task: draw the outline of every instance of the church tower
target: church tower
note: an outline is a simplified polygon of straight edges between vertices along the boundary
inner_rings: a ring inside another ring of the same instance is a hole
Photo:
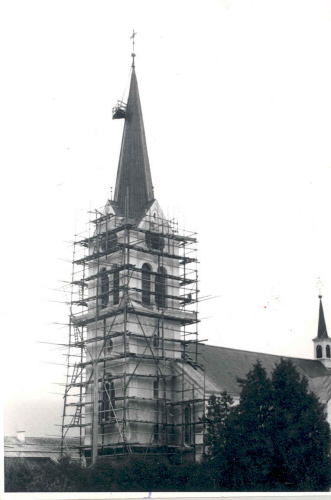
[[[319,307],[319,314],[318,329],[317,336],[313,339],[314,347],[314,358],[321,360],[326,368],[331,368],[331,340],[328,336],[326,324],[324,314],[322,300],[322,295],[319,295],[320,302]]]
[[[62,427],[62,444],[65,452],[65,438],[74,431],[80,435],[80,456],[93,463],[100,457],[139,453],[149,454],[154,453],[179,454],[181,458],[200,459],[203,452],[203,427],[200,420],[204,410],[204,370],[198,363],[198,298],[196,244],[196,234],[180,231],[175,221],[166,219],[154,195],[135,66],[135,54],[132,54],[131,80],[127,104],[119,101],[113,111],[113,119],[124,119],[124,125],[114,199],[108,201],[102,209],[95,211],[89,225],[89,233],[76,238],[74,246],[71,311],[69,329],[68,368]]]

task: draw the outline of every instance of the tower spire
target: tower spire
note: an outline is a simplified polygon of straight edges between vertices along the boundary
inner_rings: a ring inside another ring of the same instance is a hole
[[[318,332],[317,337],[319,340],[323,340],[329,338],[328,336],[326,324],[324,314],[322,302],[322,295],[319,295],[320,303],[319,309],[319,313]]]
[[[135,69],[134,60],[135,54],[131,53],[133,58],[130,87],[127,105],[123,116],[125,119],[121,149],[118,167],[114,199],[115,203],[122,214],[126,213],[130,217],[138,218],[144,215],[145,210],[154,199],[154,195],[144,127],[136,74]],[[134,30],[131,38],[133,38],[133,47],[135,34]]]

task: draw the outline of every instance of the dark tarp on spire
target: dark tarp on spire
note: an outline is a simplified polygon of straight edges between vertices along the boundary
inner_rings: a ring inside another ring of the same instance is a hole
[[[114,199],[115,203],[124,216],[126,212],[126,203],[129,217],[140,218],[147,207],[154,199],[154,195],[148,156],[147,147],[140,101],[137,80],[134,66],[132,71],[129,95],[128,100],[119,162]]]
[[[322,340],[329,337],[328,336],[326,325],[321,297],[320,298],[319,318],[318,327],[318,331],[317,338],[321,340]]]

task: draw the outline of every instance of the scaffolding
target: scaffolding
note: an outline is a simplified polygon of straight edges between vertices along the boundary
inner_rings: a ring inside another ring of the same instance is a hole
[[[76,235],[73,250],[69,329],[69,341],[67,345],[67,372],[65,386],[62,425],[62,449],[65,453],[67,437],[79,434],[79,456],[88,463],[94,463],[97,459],[132,454],[158,454],[177,455],[183,460],[200,460],[204,452],[203,436],[204,428],[203,419],[205,403],[205,378],[203,366],[199,363],[198,348],[198,302],[197,243],[196,234],[178,230],[177,222],[167,220],[159,213],[149,211],[141,220],[117,215],[110,200],[103,209],[93,211],[86,232]]]

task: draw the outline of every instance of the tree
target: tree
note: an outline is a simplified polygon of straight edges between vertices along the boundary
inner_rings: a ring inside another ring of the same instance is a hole
[[[309,391],[307,379],[301,376],[291,361],[282,360],[273,370],[271,381],[259,360],[253,367],[244,379],[238,379],[241,389],[240,401],[236,407],[232,407],[231,398],[224,392],[221,398],[211,397],[209,401],[206,418],[206,443],[208,447],[205,461],[209,463],[213,471],[215,489],[238,491],[319,491],[328,490],[331,485],[329,452],[330,448],[330,429],[326,419],[324,408],[315,395]]]
[[[205,444],[207,448],[206,456],[214,459],[218,455],[223,455],[226,443],[225,429],[228,417],[233,408],[233,399],[225,390],[219,398],[214,395],[211,395],[208,402],[207,411],[206,415],[204,419],[206,429],[205,440]]]
[[[206,431],[204,437],[204,443],[206,447],[206,453],[203,466],[207,464],[210,480],[212,485],[212,489],[218,491],[222,489],[228,488],[232,489],[236,483],[235,478],[231,472],[231,466],[229,461],[232,461],[231,452],[229,448],[233,442],[228,443],[229,431],[228,433],[229,422],[229,418],[233,410],[234,400],[225,390],[219,398],[214,395],[210,396],[208,403],[206,415],[203,419]]]
[[[245,490],[258,489],[264,490],[269,488],[273,456],[273,441],[270,432],[270,421],[272,409],[272,389],[270,380],[267,376],[266,370],[262,366],[259,359],[247,375],[245,379],[237,379],[241,387],[240,401],[236,411],[236,417],[231,425],[233,433],[239,434],[240,439],[236,438],[240,448],[238,451],[238,462],[240,466],[243,480],[243,486]]]
[[[218,489],[244,491],[260,489],[265,489],[268,483],[272,464],[272,441],[268,432],[268,421],[271,409],[271,383],[259,360],[244,379],[238,379],[241,389],[239,406],[233,407],[233,399],[226,393],[222,393],[221,398],[210,397],[205,420],[206,426],[206,434],[205,443],[207,447],[206,460],[210,462],[215,472],[215,485],[218,484]]]
[[[246,491],[259,489],[266,490],[270,480],[270,474],[272,462],[272,452],[273,448],[268,429],[271,406],[271,383],[267,376],[266,371],[258,360],[245,379],[237,379],[241,387],[240,403],[224,414],[221,431],[221,440],[209,435],[211,431],[217,432],[217,426],[208,425],[206,442],[211,441],[215,444],[208,452],[216,458],[219,467],[218,476],[219,487],[224,490]],[[214,451],[218,444],[222,444],[217,450]]]
[[[330,428],[327,422],[325,409],[314,394],[309,391],[307,378],[301,376],[291,361],[282,359],[275,368],[272,375],[273,410],[271,424],[272,436],[274,444],[274,461],[272,473],[274,485],[286,485],[289,490],[304,491],[321,491],[329,489],[331,484],[329,455],[330,449]]]

